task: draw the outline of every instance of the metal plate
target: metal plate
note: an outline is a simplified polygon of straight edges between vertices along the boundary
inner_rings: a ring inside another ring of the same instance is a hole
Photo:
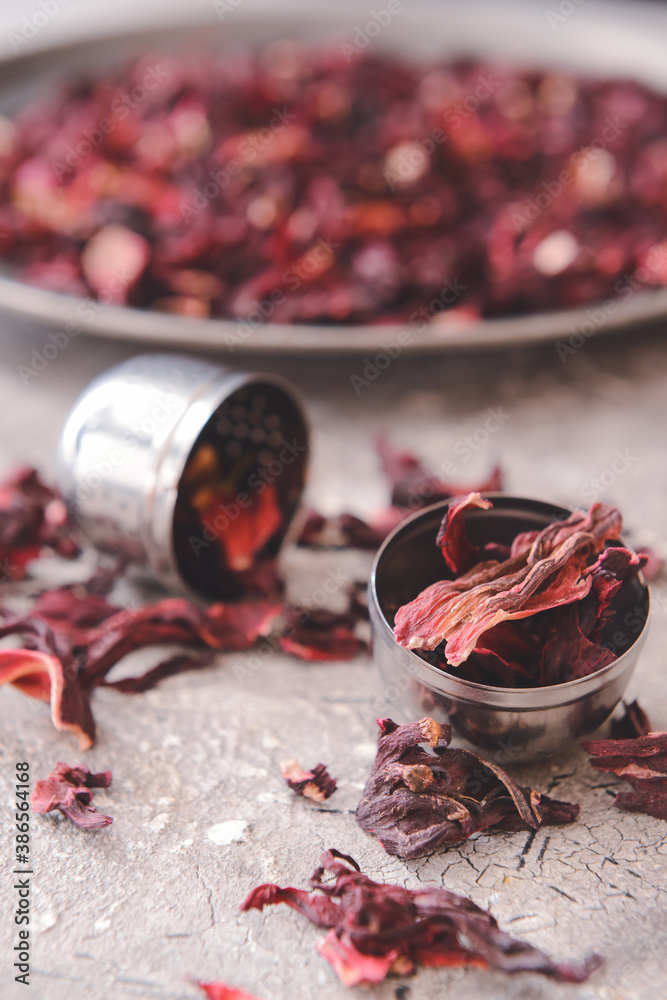
[[[81,332],[158,345],[195,348],[239,355],[269,354],[330,355],[369,354],[395,344],[403,354],[491,348],[562,340],[623,331],[667,318],[667,289],[639,292],[620,302],[614,313],[601,319],[595,303],[582,308],[481,321],[456,329],[431,328],[419,333],[407,324],[336,326],[259,324],[242,340],[237,320],[185,318],[97,303],[29,286],[13,279],[6,265],[0,272],[0,309],[53,327],[74,324]],[[463,5],[446,0],[423,2],[415,1],[394,18],[372,41],[375,50],[431,59],[470,54],[524,66],[561,68],[598,76],[629,76],[667,93],[667,63],[664,54],[667,31],[667,12],[649,4],[589,1],[553,26],[547,19],[546,10],[524,0],[509,0],[502,4],[472,0]],[[260,45],[275,37],[294,37],[315,42],[336,39],[349,42],[366,21],[365,10],[346,4],[330,9],[313,2],[305,8],[290,2],[277,13],[274,4],[243,2],[219,19],[210,1],[193,0],[187,4],[169,4],[153,22],[161,27],[147,30],[147,9],[122,11],[123,34],[109,34],[92,15],[83,25],[81,9],[70,43],[61,31],[57,46],[37,51],[35,46],[0,63],[0,111],[10,113],[56,81],[84,71],[106,71],[141,53],[174,50],[188,43],[209,46]],[[396,338],[408,329],[410,338]]]

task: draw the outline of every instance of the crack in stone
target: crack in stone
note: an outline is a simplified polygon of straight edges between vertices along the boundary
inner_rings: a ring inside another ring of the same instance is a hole
[[[526,856],[530,850],[537,833],[537,831],[531,831],[529,834],[518,860],[516,868],[517,871],[522,869],[525,865],[526,861]]]
[[[541,867],[547,849],[550,841],[550,836],[551,835],[547,834],[537,857],[536,862]]]
[[[215,925],[215,912],[212,900],[213,894],[212,889],[207,886],[200,873],[199,864],[195,863],[195,871],[197,879],[201,884],[207,895],[207,899],[210,917],[210,925],[206,930],[211,930]],[[192,936],[191,934],[183,935],[166,935],[167,937],[174,936],[184,936],[188,937]]]
[[[550,885],[549,887],[565,898],[574,903],[578,905],[578,901],[572,897],[567,893],[556,886]]]

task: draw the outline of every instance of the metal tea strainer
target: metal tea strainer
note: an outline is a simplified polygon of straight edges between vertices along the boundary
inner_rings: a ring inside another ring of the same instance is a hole
[[[301,401],[293,387],[279,376],[231,371],[208,361],[177,355],[149,354],[133,358],[100,375],[78,399],[64,427],[59,448],[58,473],[59,487],[80,530],[98,549],[120,556],[147,569],[170,589],[189,590],[209,598],[235,597],[245,587],[250,569],[275,556],[293,519],[304,485],[308,453],[308,428]]]

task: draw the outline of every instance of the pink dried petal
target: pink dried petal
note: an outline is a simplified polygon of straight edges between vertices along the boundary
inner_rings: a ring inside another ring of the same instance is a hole
[[[129,290],[139,277],[147,265],[150,258],[150,247],[142,236],[121,225],[110,224],[106,226],[88,241],[81,255],[81,265],[85,278],[95,292],[106,297],[109,302],[120,303],[126,302]]]

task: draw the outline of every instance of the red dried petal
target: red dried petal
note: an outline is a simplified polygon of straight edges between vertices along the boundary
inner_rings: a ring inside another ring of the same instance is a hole
[[[285,609],[285,621],[280,642],[282,649],[287,653],[308,661],[335,661],[351,659],[366,649],[366,642],[357,636],[355,630],[357,619],[352,612],[335,613],[324,609],[309,609],[297,606],[290,606]]]
[[[71,730],[79,739],[80,749],[87,749],[93,744],[95,736],[95,726],[87,694],[76,678],[65,673],[59,659],[55,656],[35,650],[0,650],[0,684],[11,682],[25,693],[45,701],[50,701],[53,725],[60,730]]]
[[[377,756],[356,813],[357,822],[364,830],[377,836],[387,852],[405,858],[413,858],[442,845],[463,842],[475,832],[540,828],[541,824],[572,822],[579,813],[579,805],[555,801],[530,789],[518,785],[498,766],[467,750],[449,748],[451,727],[443,727],[428,717],[418,722],[398,726],[390,719],[378,720],[380,731]],[[435,755],[426,753],[422,748],[424,741],[434,748]]]
[[[619,719],[612,719],[610,736],[612,740],[631,739],[647,735],[651,730],[651,725],[647,715],[636,700],[629,704],[623,701],[624,715]]]
[[[332,795],[337,786],[337,780],[330,776],[325,765],[320,763],[315,766],[312,771],[306,771],[302,769],[295,759],[280,763],[282,776],[290,788],[297,794],[318,802],[324,801]]]
[[[524,971],[538,972],[562,982],[583,982],[601,963],[599,956],[591,956],[581,965],[554,962],[529,944],[512,938],[500,930],[494,918],[467,898],[440,888],[407,889],[399,885],[377,883],[361,873],[353,859],[332,850],[324,853],[311,879],[312,892],[266,884],[253,890],[241,906],[242,910],[257,909],[283,902],[320,927],[329,928],[330,932],[317,949],[332,965],[345,986],[379,982],[390,973],[405,975],[413,971],[415,963],[434,966],[453,965],[476,965],[513,973]],[[322,880],[326,872],[334,876],[334,880]]]
[[[72,536],[66,510],[57,493],[43,482],[35,468],[20,468],[0,484],[0,576],[6,580],[20,579],[25,575],[27,564],[38,555],[43,547],[48,546],[64,557],[71,557],[77,554],[78,548]]]
[[[84,765],[73,767],[59,762],[46,779],[36,781],[31,798],[31,804],[34,811],[43,814],[58,809],[78,826],[85,829],[97,829],[106,827],[113,822],[112,818],[97,812],[91,802],[91,788],[106,788],[111,784],[112,776],[110,771],[94,774]]]
[[[577,511],[564,521],[558,521],[539,532],[527,532],[516,537],[508,560],[478,562],[453,580],[443,580],[430,586],[396,612],[394,630],[397,641],[406,648],[430,651],[444,642],[444,657],[449,666],[460,666],[475,652],[472,668],[483,663],[481,657],[491,653],[490,670],[523,670],[528,664],[512,663],[484,648],[481,636],[501,623],[531,618],[541,612],[582,601],[592,589],[596,600],[586,612],[590,618],[580,635],[554,633],[552,645],[546,651],[542,672],[545,684],[559,682],[566,662],[571,676],[573,650],[581,659],[580,677],[609,661],[609,653],[598,645],[609,602],[623,581],[638,570],[641,560],[622,547],[614,547],[602,552],[605,543],[617,539],[622,522],[616,509],[595,503],[587,513]],[[473,494],[451,505],[437,538],[451,548],[450,569],[469,564],[479,553],[468,546],[462,529],[461,513],[471,505],[480,506],[480,495]],[[596,564],[589,566],[590,559],[599,554]],[[571,647],[561,646],[564,640],[571,641]]]
[[[620,739],[582,742],[583,749],[592,755],[591,764],[596,770],[613,773],[629,782],[633,790],[629,792],[622,792],[616,797],[614,805],[627,811],[642,812],[660,819],[667,819],[667,732],[657,732],[631,739]]]
[[[480,550],[469,541],[465,532],[465,512],[472,508],[487,510],[492,507],[491,501],[483,499],[480,494],[474,492],[453,503],[449,506],[441,524],[436,539],[436,544],[441,550],[446,563],[449,568],[454,575],[460,575],[466,572],[479,562]]]

